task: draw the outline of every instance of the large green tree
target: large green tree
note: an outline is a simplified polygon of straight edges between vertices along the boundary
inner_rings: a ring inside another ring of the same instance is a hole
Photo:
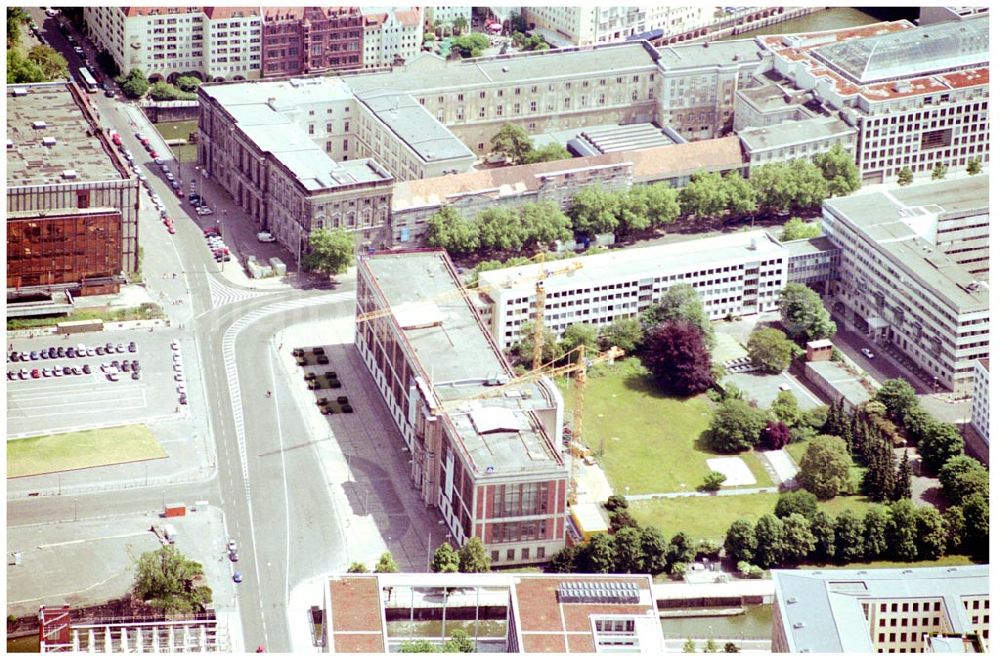
[[[779,303],[783,324],[793,338],[802,341],[808,341],[831,337],[836,331],[836,327],[818,294],[806,286],[800,283],[789,283],[781,292]]]
[[[789,564],[796,565],[810,557],[814,552],[816,540],[811,528],[810,518],[798,512],[794,512],[781,519],[783,527],[783,541],[784,561]]]
[[[778,393],[771,405],[771,412],[776,419],[786,424],[791,428],[797,426],[804,417],[798,406],[798,402],[794,394],[790,391],[785,390]]]
[[[886,542],[888,551],[892,558],[904,561],[912,561],[917,559],[919,555],[917,540],[916,508],[910,500],[900,500],[891,504],[887,513]]]
[[[789,367],[796,345],[788,339],[785,333],[780,330],[768,327],[763,327],[752,332],[747,343],[747,348],[750,359],[756,364],[762,367],[764,371],[774,374],[781,373]]]
[[[522,163],[524,159],[533,148],[530,138],[524,129],[509,122],[504,124],[498,132],[491,138],[490,145],[491,152],[505,156],[516,164]]]
[[[174,545],[166,545],[156,550],[143,553],[137,560],[133,586],[135,595],[166,614],[190,614],[204,611],[206,607],[212,600],[212,589],[205,584],[202,564],[184,557]]]
[[[727,399],[719,405],[714,414],[708,432],[708,443],[714,451],[721,453],[735,453],[753,449],[767,421],[765,413],[753,407],[742,399]]]
[[[40,66],[24,57],[17,49],[11,48],[7,51],[7,84],[41,82],[45,80],[45,76],[44,72]]]
[[[28,60],[38,65],[42,71],[46,81],[63,80],[69,78],[67,61],[59,52],[47,45],[41,44],[32,47],[28,52]]]
[[[584,550],[583,555],[582,568],[584,572],[595,574],[605,574],[613,572],[616,566],[616,551],[613,538],[609,534],[597,533],[591,537]]]
[[[813,558],[817,561],[822,562],[835,560],[836,555],[836,542],[834,526],[834,522],[830,516],[822,510],[818,510],[813,516],[811,522],[811,530],[816,540]]]
[[[861,182],[859,172],[852,155],[837,144],[829,151],[812,157],[814,164],[819,167],[828,186],[830,196],[843,196],[858,190],[861,186]]]
[[[615,572],[624,573],[641,572],[644,562],[641,531],[632,527],[625,527],[618,530],[613,537],[613,544],[615,564]]]
[[[774,513],[778,517],[783,519],[788,517],[793,514],[799,514],[810,520],[817,510],[818,504],[816,496],[810,492],[799,489],[793,491],[781,493],[776,504]]]
[[[619,221],[618,217],[621,199],[617,192],[605,190],[596,186],[589,186],[579,191],[574,195],[570,209],[570,216],[573,221],[574,229],[592,236],[616,231]]]
[[[987,495],[975,494],[965,499],[962,506],[962,513],[965,524],[965,528],[963,538],[964,546],[969,555],[979,561],[987,559],[989,555],[989,505]]]
[[[988,470],[977,460],[965,454],[958,454],[949,459],[942,467],[939,476],[942,490],[949,503],[955,505],[962,505],[966,499],[976,494],[988,496],[989,492],[989,479]]]
[[[942,421],[935,421],[918,441],[918,446],[922,461],[922,469],[933,474],[937,474],[949,459],[963,452],[964,442],[956,426],[950,423]]]
[[[446,572],[459,572],[460,559],[459,554],[448,541],[442,543],[435,550],[432,561],[432,570],[437,573]]]
[[[848,509],[840,513],[834,521],[834,528],[836,551],[836,562],[844,564],[865,558],[865,530],[863,521],[853,511]]]
[[[933,507],[922,507],[915,510],[915,516],[916,538],[919,557],[924,560],[934,560],[939,558],[946,552],[948,543],[947,530],[947,524],[944,517]]]
[[[640,196],[644,199],[651,226],[659,228],[669,225],[675,222],[680,213],[677,190],[664,183],[653,183],[655,184],[633,186],[629,195]]]
[[[386,550],[380,557],[374,569],[374,573],[396,573],[400,571],[390,551]]]
[[[525,365],[530,365],[533,359],[535,341],[534,336],[534,322],[529,320],[523,323],[520,332],[520,337],[517,343],[512,348],[513,353],[519,358],[521,363]],[[542,346],[541,359],[543,364],[549,364],[562,355],[560,343],[554,332],[545,327],[542,333]]]
[[[598,340],[602,351],[615,346],[628,353],[632,353],[642,340],[643,334],[641,325],[638,319],[634,317],[623,317],[614,321],[600,330]]]
[[[561,350],[563,354],[568,353],[582,345],[588,348],[595,347],[597,343],[598,331],[593,325],[584,323],[575,323],[570,325],[565,329],[561,343]],[[577,358],[574,353],[573,358]]]
[[[697,172],[692,175],[689,183],[681,189],[678,198],[681,215],[686,216],[692,215],[697,219],[704,219],[719,218],[725,213],[728,203],[728,194],[721,175],[716,172],[711,173]]]
[[[741,561],[750,563],[753,559],[757,548],[757,540],[754,525],[745,519],[738,519],[730,525],[725,538],[724,547],[728,558],[737,563]]]
[[[515,209],[504,206],[489,207],[478,214],[475,221],[478,228],[479,248],[507,251],[519,249],[523,246],[525,240],[524,227],[521,222],[520,214]]]
[[[560,160],[571,159],[573,155],[561,145],[557,143],[550,143],[538,148],[533,148],[523,157],[520,163],[525,164],[530,164],[548,162]]]
[[[698,329],[684,321],[671,321],[661,324],[645,336],[640,354],[641,363],[651,374],[657,385],[664,391],[671,394],[686,396],[702,393],[710,387],[714,380],[712,375],[710,354]]]
[[[760,517],[755,525],[754,532],[757,544],[754,554],[754,563],[765,569],[773,567],[781,563],[785,555],[784,546],[784,529],[781,521],[772,514],[768,513]]]
[[[841,438],[825,435],[819,435],[811,440],[800,463],[800,470],[797,479],[800,486],[816,495],[819,499],[826,500],[850,491],[850,476],[851,458],[845,442]]]
[[[876,393],[876,399],[886,406],[886,415],[895,423],[902,425],[906,414],[919,405],[916,393],[912,385],[903,379],[896,378],[884,381]]]
[[[489,39],[486,35],[479,33],[474,33],[453,38],[451,42],[452,52],[458,52],[462,58],[479,57],[485,50],[489,48]]]
[[[452,206],[444,206],[428,219],[426,235],[425,240],[428,246],[439,247],[453,254],[466,254],[478,250],[480,246],[479,227],[475,221],[464,218]]]
[[[305,269],[330,276],[334,276],[343,273],[350,267],[354,260],[355,246],[353,236],[341,228],[316,228],[310,233],[309,242],[309,253],[302,257],[301,263]]]
[[[640,534],[640,542],[642,549],[642,564],[640,571],[655,575],[666,571],[670,562],[669,555],[671,548],[658,528],[652,526],[648,526],[641,529]]]
[[[867,510],[863,518],[864,530],[864,549],[865,559],[871,561],[883,558],[887,551],[886,531],[888,524],[888,518],[885,511],[882,507],[873,507]]]
[[[466,541],[459,551],[459,571],[465,573],[485,573],[490,571],[490,563],[488,554],[482,541],[480,538],[473,536]]]
[[[137,68],[133,68],[126,74],[120,76],[116,79],[126,97],[133,99],[137,99],[143,97],[149,89],[149,84],[143,71]]]
[[[568,216],[564,213],[554,201],[543,201],[538,203],[530,203],[520,207],[520,221],[525,245],[530,246],[536,243],[547,245],[558,240],[567,240],[572,238],[572,224]]]
[[[714,329],[704,309],[704,305],[700,296],[694,287],[687,283],[680,283],[671,286],[663,291],[658,301],[644,310],[640,317],[644,331],[648,332],[663,323],[669,321],[685,321],[697,328],[701,334],[706,345],[710,350],[714,345]]]
[[[814,238],[818,237],[822,235],[822,231],[817,223],[805,223],[801,217],[792,217],[784,224],[779,239],[783,242]]]

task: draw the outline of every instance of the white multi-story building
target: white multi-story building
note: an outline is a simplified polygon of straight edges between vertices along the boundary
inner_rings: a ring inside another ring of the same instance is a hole
[[[775,591],[773,605],[772,652],[815,653],[870,653],[989,652],[989,565],[978,566],[845,570],[776,570],[772,572]]]
[[[974,365],[974,371],[973,390],[971,410],[971,424],[976,431],[988,445],[989,441],[989,358],[984,358],[977,361]]]
[[[631,7],[597,6],[525,6],[522,11],[529,28],[559,46],[576,46],[619,41],[657,29],[663,29],[666,35],[682,33],[711,23],[716,9],[707,5],[693,6],[635,6]]]
[[[698,291],[709,319],[719,319],[729,315],[744,315],[776,310],[781,290],[787,283],[789,250],[764,231],[757,230],[683,242],[610,252],[545,263],[544,268],[537,266],[515,267],[484,272],[479,275],[479,287],[488,289],[482,308],[484,319],[500,345],[507,349],[519,341],[522,324],[533,318],[535,299],[535,274],[571,268],[577,262],[582,268],[544,278],[545,300],[545,326],[560,336],[570,324],[584,323],[602,327],[620,318],[632,317],[658,302],[663,292],[673,285],[688,284]]]
[[[979,15],[960,21],[943,22],[927,27],[915,27],[907,20],[823,33],[759,37],[757,41],[772,53],[775,71],[859,129],[857,161],[863,181],[870,184],[895,179],[902,167],[909,167],[916,174],[929,173],[939,162],[950,170],[964,169],[968,161],[975,158],[986,164],[989,159],[989,15]]]
[[[97,47],[108,52],[123,72],[136,68],[141,69],[151,80],[170,79],[186,72],[199,72],[207,80],[217,81],[255,79],[260,77],[261,63],[261,20],[259,7],[130,7],[84,6],[84,18],[88,34]]]
[[[925,374],[926,380],[952,390],[971,391],[974,365],[989,354],[989,304],[987,272],[989,208],[988,203],[988,175],[933,182],[916,186],[829,199],[823,204],[823,232],[841,251],[838,279],[834,284],[835,305],[858,331],[880,342],[893,345],[912,359]]]
[[[399,66],[420,53],[423,41],[423,7],[400,8],[384,7],[364,7],[363,64],[365,69]]]

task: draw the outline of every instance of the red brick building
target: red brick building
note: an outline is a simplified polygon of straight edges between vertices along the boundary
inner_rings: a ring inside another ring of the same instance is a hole
[[[262,78],[268,78],[362,69],[363,16],[358,7],[271,7],[263,9],[262,54]]]
[[[557,388],[547,380],[520,383],[506,391],[495,387],[514,376],[511,368],[472,304],[463,294],[461,282],[445,252],[438,249],[376,253],[359,261],[358,280],[356,346],[384,398],[412,458],[410,479],[425,505],[438,508],[459,546],[472,536],[481,538],[494,565],[524,565],[545,562],[564,546],[568,471],[561,452],[553,443],[562,428],[563,404]]]

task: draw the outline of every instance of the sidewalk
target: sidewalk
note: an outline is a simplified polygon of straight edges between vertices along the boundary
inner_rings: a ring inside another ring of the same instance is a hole
[[[779,491],[777,487],[772,487],[762,488],[751,488],[729,489],[721,490],[714,492],[693,491],[689,492],[659,493],[632,495],[626,495],[626,500],[631,501],[641,501],[662,498],[667,498],[729,496],[733,496],[763,493],[776,493]]]
[[[291,649],[287,652],[296,653],[310,653],[323,652],[322,647],[315,646],[310,626],[310,609],[313,605],[324,609],[327,586],[328,572],[304,581],[295,586],[291,591],[288,598],[288,629]]]

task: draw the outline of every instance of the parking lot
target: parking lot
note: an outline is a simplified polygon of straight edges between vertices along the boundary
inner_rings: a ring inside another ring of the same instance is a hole
[[[16,341],[8,352],[7,370],[14,373],[14,380],[8,373],[7,412],[8,438],[73,429],[83,429],[184,414],[177,387],[188,389],[186,373],[181,381],[176,379],[171,348],[171,332],[167,330],[151,333],[144,331],[75,334],[69,337],[48,336]],[[110,342],[116,349],[120,344],[125,351],[84,356],[10,361],[11,352],[39,352],[50,347],[76,347],[81,343],[92,349],[99,343],[103,346]],[[68,368],[79,368],[82,374],[54,376],[52,371],[63,372]],[[128,352],[128,342],[135,342],[135,352]],[[185,356],[182,350],[179,365],[183,371]],[[125,371],[120,370],[123,361],[127,362]],[[85,374],[83,366],[87,366],[90,372]],[[30,377],[37,370],[38,377]]]
[[[732,384],[739,388],[745,394],[747,401],[756,401],[760,408],[769,408],[781,390],[788,390],[795,396],[800,408],[807,409],[822,405],[821,401],[787,372],[775,375],[762,372],[748,372],[736,374],[727,374],[723,380],[723,384]]]
[[[7,582],[8,613],[18,616],[34,613],[41,604],[60,604],[65,601],[76,607],[100,603],[121,597],[128,591],[134,576],[134,563],[142,553],[160,548],[163,543],[151,527],[161,530],[164,524],[171,524],[177,532],[175,545],[180,552],[203,565],[207,584],[213,588],[214,603],[218,608],[232,607],[236,589],[232,580],[233,570],[240,565],[231,563],[225,553],[226,534],[221,510],[209,506],[206,510],[190,511],[186,516],[163,519],[156,512],[138,513],[111,518],[85,519],[86,512],[79,512],[80,520],[52,524],[9,527],[7,541],[8,564],[12,562],[14,552],[20,552],[20,565],[8,565]]]

